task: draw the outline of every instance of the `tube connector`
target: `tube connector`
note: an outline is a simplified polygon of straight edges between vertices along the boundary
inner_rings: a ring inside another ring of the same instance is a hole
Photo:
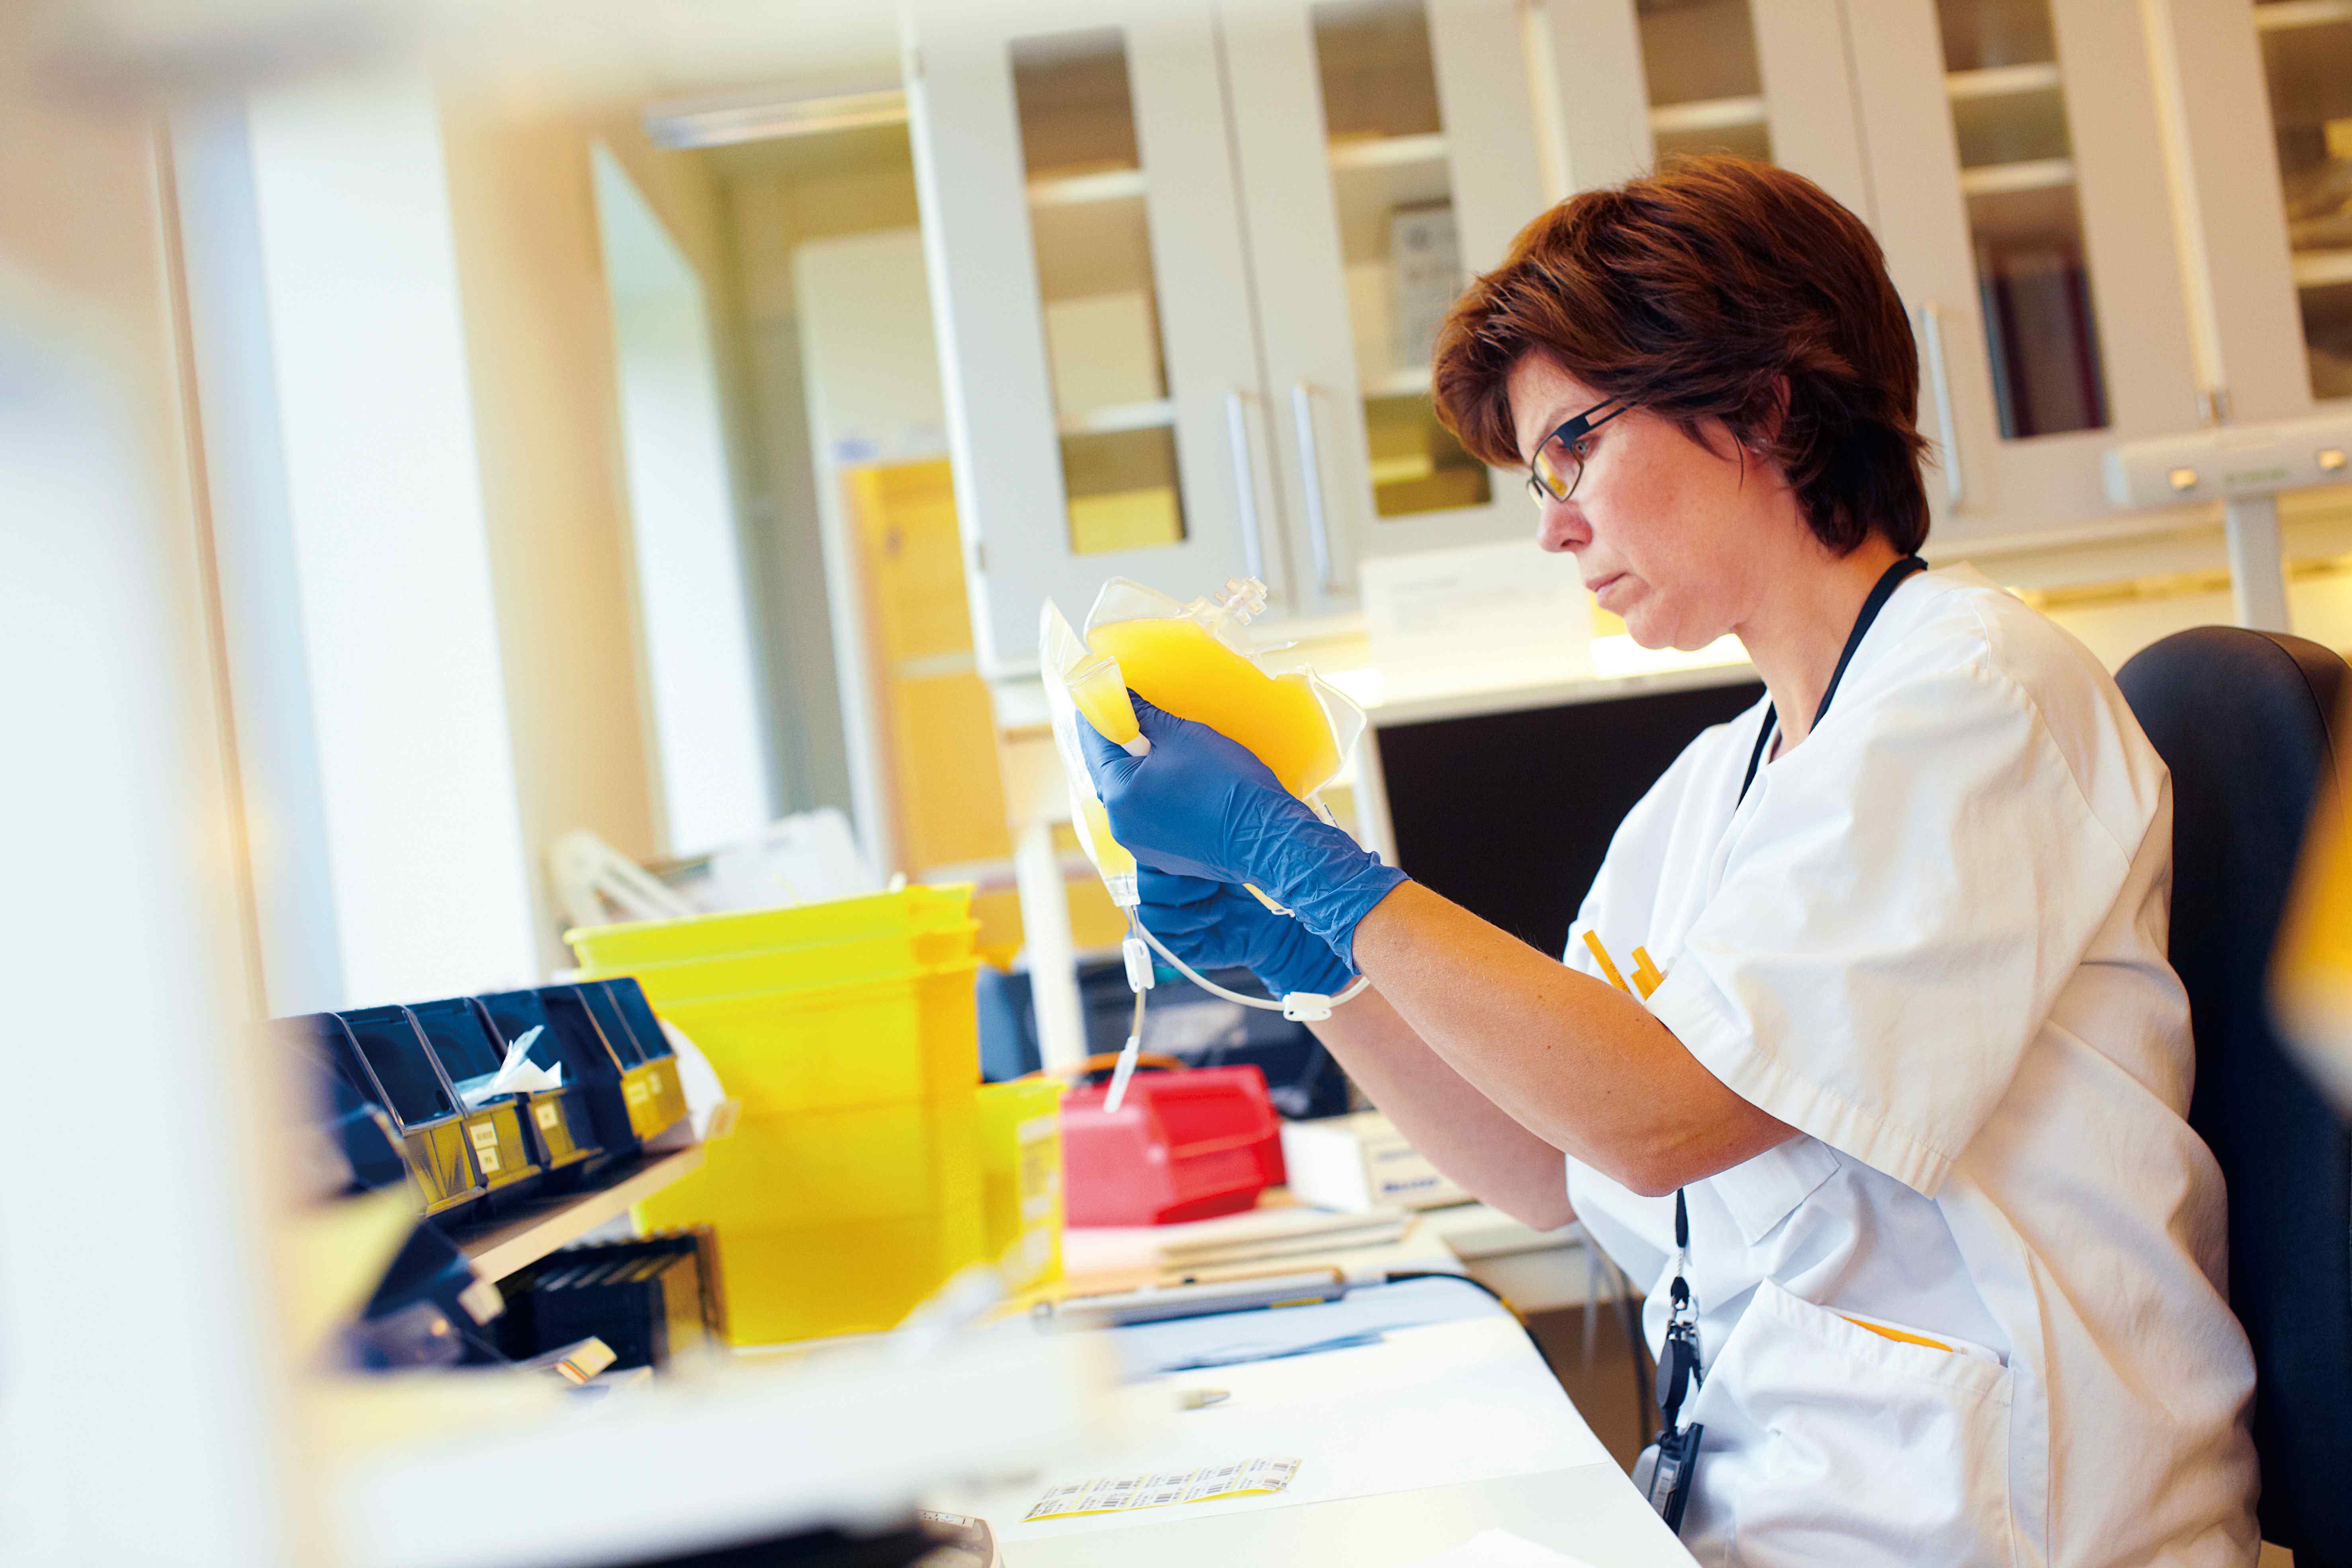
[[[1131,991],[1139,994],[1156,986],[1156,972],[1150,952],[1144,941],[1138,936],[1130,935],[1122,941],[1121,948],[1127,978]]]
[[[1234,619],[1244,624],[1264,612],[1268,602],[1268,592],[1265,584],[1255,578],[1228,579],[1214,604]]]

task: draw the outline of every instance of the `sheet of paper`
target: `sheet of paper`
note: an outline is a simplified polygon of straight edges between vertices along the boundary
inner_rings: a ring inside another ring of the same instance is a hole
[[[1507,1530],[1487,1530],[1452,1549],[1417,1561],[1406,1568],[1590,1568],[1581,1560],[1529,1542]]]

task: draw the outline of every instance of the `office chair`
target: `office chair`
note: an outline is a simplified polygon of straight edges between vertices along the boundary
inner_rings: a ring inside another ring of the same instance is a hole
[[[2347,666],[2336,655],[2305,638],[2210,626],[2168,636],[2132,658],[2116,676],[2125,696],[2171,773],[2175,809],[2170,958],[2190,997],[2197,1069],[2189,1121],[2215,1153],[2228,1185],[2230,1300],[2252,1342],[2258,1375],[2252,1428],[2262,1469],[2263,1537],[2294,1551],[2297,1568],[2352,1568],[2352,1132],[2275,1036],[2268,1003],[2269,964],[2308,816],[2352,743],[2341,729]]]

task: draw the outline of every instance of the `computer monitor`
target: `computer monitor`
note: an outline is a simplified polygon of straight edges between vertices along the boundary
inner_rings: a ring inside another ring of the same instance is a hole
[[[1552,956],[1562,954],[1575,916],[1622,818],[1700,731],[1745,711],[1764,689],[1744,667],[1710,680],[1528,709],[1389,722],[1374,718],[1390,842],[1399,866],[1427,886]]]

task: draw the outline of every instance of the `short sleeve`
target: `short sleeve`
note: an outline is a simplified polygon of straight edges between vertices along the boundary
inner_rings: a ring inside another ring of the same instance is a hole
[[[1894,680],[1835,710],[1815,733],[1760,774],[1751,815],[1732,827],[1719,881],[1649,1005],[1697,1058],[1737,1093],[1782,1121],[1930,1196],[2010,1085],[2023,1052],[2130,881],[2133,858],[2096,816],[2032,697],[2000,672],[1971,663]]]

